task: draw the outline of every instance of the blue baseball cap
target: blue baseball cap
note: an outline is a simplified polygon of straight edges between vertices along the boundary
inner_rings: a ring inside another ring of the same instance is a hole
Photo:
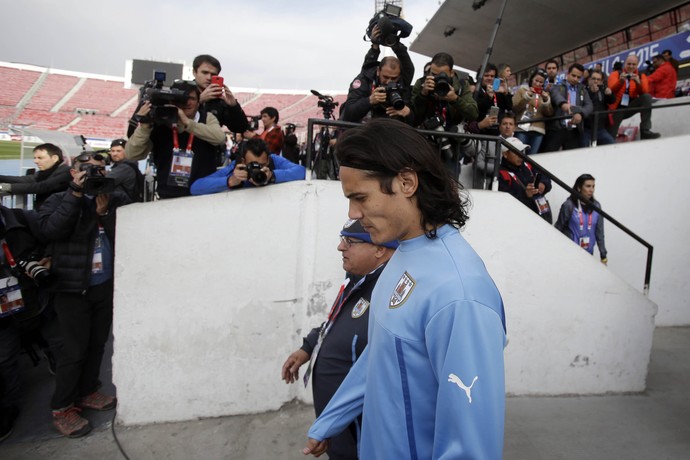
[[[373,244],[377,244],[372,242],[371,238],[368,232],[366,232],[359,221],[350,219],[346,222],[344,226],[340,233],[341,235],[356,238],[367,242]],[[379,245],[389,248],[396,249],[398,246],[398,240],[393,240]]]

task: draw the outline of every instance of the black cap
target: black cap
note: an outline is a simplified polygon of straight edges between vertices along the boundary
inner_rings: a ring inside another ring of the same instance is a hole
[[[124,139],[116,139],[111,142],[111,148],[117,146],[125,147],[126,144],[126,140]]]

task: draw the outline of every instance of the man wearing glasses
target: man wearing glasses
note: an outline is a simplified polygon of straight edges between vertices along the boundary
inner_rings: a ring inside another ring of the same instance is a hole
[[[135,130],[125,147],[127,158],[138,161],[145,158],[148,152],[152,152],[157,174],[157,193],[161,199],[178,197],[190,195],[190,187],[197,178],[204,177],[215,172],[217,164],[217,146],[225,143],[225,135],[216,117],[205,110],[199,110],[200,90],[194,81],[180,81],[174,83],[171,88],[183,91],[187,98],[185,102],[176,103],[177,121],[171,125],[154,123],[149,117],[152,112],[151,102],[145,102],[136,114],[144,119]]]
[[[335,301],[327,320],[319,327],[313,329],[303,341],[302,347],[289,356],[282,368],[282,378],[288,383],[294,383],[299,377],[299,367],[312,359],[304,377],[305,386],[313,370],[313,379],[312,386],[316,416],[319,416],[344,379],[351,367],[367,345],[369,306],[372,291],[380,274],[397,247],[398,243],[394,241],[378,245],[371,242],[371,238],[358,220],[348,220],[341,232],[341,240],[337,249],[342,253],[343,267],[348,275]],[[331,459],[356,459],[358,434],[361,423],[361,416],[351,424],[340,434],[331,438],[328,454]]]
[[[54,305],[63,341],[63,346],[56,373],[56,387],[51,403],[54,427],[66,437],[81,437],[91,430],[91,424],[79,414],[82,409],[105,411],[115,408],[116,398],[97,391],[101,384],[99,377],[101,363],[112,322],[115,221],[115,209],[131,201],[122,191],[90,195],[92,188],[87,182],[105,175],[105,157],[91,152],[84,152],[73,160],[70,172],[72,180],[67,191],[51,195],[38,211],[41,232],[49,244],[48,253],[52,254],[51,271],[54,278]]]

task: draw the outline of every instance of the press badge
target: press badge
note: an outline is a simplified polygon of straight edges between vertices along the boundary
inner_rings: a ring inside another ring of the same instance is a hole
[[[21,311],[24,309],[23,299],[17,278],[12,276],[0,279],[0,317],[8,316]]]
[[[628,106],[630,101],[630,96],[628,93],[624,93],[622,97],[622,99],[620,103],[620,106]]]
[[[168,177],[167,186],[182,187],[188,188],[192,169],[192,162],[194,154],[191,150],[182,151],[178,149],[174,149],[172,155],[172,160],[171,169]]]
[[[540,215],[542,215],[550,211],[550,207],[548,202],[544,196],[540,196],[534,199],[534,200],[537,207]]]
[[[98,230],[98,235],[95,241],[94,246],[94,251],[92,261],[92,267],[91,274],[103,274],[103,249],[104,231],[103,227],[99,223]]]
[[[580,237],[579,241],[580,247],[582,247],[584,249],[588,249],[589,247],[590,241],[590,237],[588,236],[582,236],[584,237]]]

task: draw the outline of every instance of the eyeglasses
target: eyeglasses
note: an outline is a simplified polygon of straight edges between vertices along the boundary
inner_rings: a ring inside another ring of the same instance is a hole
[[[75,158],[74,161],[83,162],[87,162],[91,160],[92,159],[96,161],[105,161],[106,157],[100,154],[96,153],[97,154],[91,153],[83,153]]]
[[[339,235],[341,240],[345,245],[348,250],[353,244],[355,244],[367,243],[367,241],[360,240],[351,238],[343,235]]]

